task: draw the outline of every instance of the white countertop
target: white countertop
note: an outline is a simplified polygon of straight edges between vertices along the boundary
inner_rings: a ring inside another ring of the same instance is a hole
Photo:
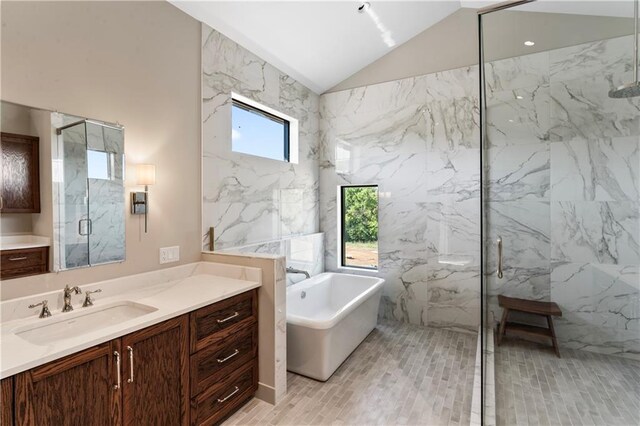
[[[31,309],[27,317],[22,313],[15,315],[21,318],[11,319],[12,312],[4,312],[3,317],[10,319],[0,324],[0,377],[5,378],[62,357],[167,320],[260,286],[260,279],[252,281],[245,278],[256,278],[255,268],[243,268],[248,271],[241,274],[242,279],[213,275],[216,271],[209,266],[202,267],[203,262],[192,268],[191,275],[150,285],[152,273],[140,274],[140,285],[134,284],[131,291],[123,291],[118,284],[106,291],[106,282],[82,286],[83,290],[94,289],[101,285],[103,292],[94,294],[94,307],[81,308],[84,294],[74,295],[72,301],[75,310],[69,313],[62,313],[60,308],[61,296],[56,301],[58,291],[0,303],[0,308],[18,311],[25,309],[22,305],[49,298],[52,316],[44,319],[38,318],[39,309]],[[94,331],[75,336],[71,335],[48,345],[39,345],[29,342],[13,333],[15,329],[34,324],[40,325],[57,320],[66,315],[71,319],[80,312],[120,301],[130,301],[158,308],[154,312]]]
[[[12,235],[10,236],[0,236],[0,250],[10,250],[31,248],[42,247],[50,246],[50,239],[47,237],[38,236],[34,235]]]

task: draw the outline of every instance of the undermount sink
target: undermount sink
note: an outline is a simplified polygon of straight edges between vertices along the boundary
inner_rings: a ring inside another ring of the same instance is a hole
[[[66,339],[83,335],[148,314],[158,309],[151,306],[129,301],[122,301],[99,306],[94,306],[86,308],[79,308],[71,313],[57,313],[48,319],[38,319],[32,324],[20,327],[12,331],[15,335],[33,344],[44,346]]]

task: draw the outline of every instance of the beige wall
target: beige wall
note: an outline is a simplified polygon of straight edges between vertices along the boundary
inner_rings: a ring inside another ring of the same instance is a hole
[[[331,92],[433,73],[478,64],[478,25],[477,10],[462,8],[343,81],[327,92]],[[485,16],[483,24],[485,41],[485,60],[496,60],[630,34],[633,32],[633,20],[628,18],[618,18],[580,15],[527,12],[511,10],[496,12]],[[534,40],[536,44],[534,48],[524,47],[524,40]]]
[[[157,182],[150,189],[149,234],[144,234],[142,217],[126,215],[126,262],[29,278],[2,281],[0,288],[2,299],[36,291],[40,292],[60,288],[68,283],[81,284],[160,268],[158,249],[165,246],[180,245],[181,263],[199,261],[200,257],[200,23],[166,2],[1,2],[1,98],[8,101],[122,124],[125,128],[125,143],[128,178],[126,192],[141,189],[131,184],[135,163],[151,163],[157,166]]]

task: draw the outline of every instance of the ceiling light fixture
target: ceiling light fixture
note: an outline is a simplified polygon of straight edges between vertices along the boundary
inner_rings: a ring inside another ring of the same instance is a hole
[[[528,40],[524,42],[524,45],[530,47],[535,45],[535,42],[534,41],[530,41]]]
[[[381,34],[382,39],[385,44],[390,48],[394,47],[396,43],[392,36],[392,34],[381,21],[379,17],[376,13],[371,6],[370,2],[359,2],[358,12],[362,14],[366,13],[371,19]]]
[[[369,2],[362,2],[357,9],[359,13],[365,13],[370,7],[371,6]]]

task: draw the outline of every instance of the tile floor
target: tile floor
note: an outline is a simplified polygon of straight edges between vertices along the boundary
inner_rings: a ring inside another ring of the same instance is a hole
[[[495,363],[497,406],[497,425],[640,425],[640,362],[619,357],[578,350],[561,349],[562,358],[557,358],[550,348],[541,344],[506,337],[501,346],[495,346]]]
[[[326,383],[288,373],[288,393],[284,400],[276,406],[254,399],[226,421],[224,425],[339,425],[343,424],[358,425],[469,425],[477,339],[477,335],[396,323],[381,323],[365,340]]]

